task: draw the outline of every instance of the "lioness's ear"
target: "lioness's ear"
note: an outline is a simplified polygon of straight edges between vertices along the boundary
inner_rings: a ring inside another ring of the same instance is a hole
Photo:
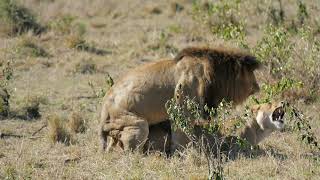
[[[256,113],[260,110],[261,106],[262,105],[256,104],[258,105],[253,105],[250,110],[251,110],[252,113]]]
[[[246,56],[245,56],[242,62],[242,64],[246,66],[249,69],[253,71],[262,67],[262,66],[261,62],[257,60],[254,56],[248,55]]]

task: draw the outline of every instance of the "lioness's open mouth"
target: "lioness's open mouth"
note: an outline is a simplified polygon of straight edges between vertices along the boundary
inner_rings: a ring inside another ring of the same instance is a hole
[[[283,123],[283,118],[285,113],[284,108],[285,107],[279,107],[275,109],[272,114],[272,120],[274,121],[278,121],[282,123]]]

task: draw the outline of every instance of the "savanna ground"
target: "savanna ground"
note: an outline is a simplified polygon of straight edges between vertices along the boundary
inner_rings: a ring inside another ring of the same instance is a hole
[[[164,58],[171,58],[182,48],[193,45],[211,47],[220,45],[247,49],[260,59],[265,66],[255,74],[263,90],[255,96],[259,99],[268,96],[277,99],[285,99],[302,111],[312,127],[312,132],[320,139],[319,87],[320,69],[320,3],[316,1],[282,0],[241,0],[202,1],[180,0],[175,1],[111,0],[18,0],[14,2],[25,9],[11,5],[8,11],[8,0],[0,0],[0,55],[2,74],[1,87],[8,90],[10,97],[9,102],[10,106],[9,115],[4,114],[0,122],[0,179],[194,179],[206,179],[208,168],[204,157],[190,148],[183,155],[169,158],[155,154],[145,155],[137,153],[113,153],[107,154],[99,152],[99,140],[97,130],[102,96],[112,83],[108,74],[116,81],[119,76],[127,70],[144,63]],[[254,157],[243,157],[224,163],[224,177],[228,179],[320,179],[320,161],[315,159],[316,151],[299,140],[299,132],[290,130],[280,133],[275,133],[260,145],[264,153]],[[1,112],[6,108],[2,100]],[[245,104],[253,104],[250,98]],[[235,111],[240,111],[244,108],[240,106]],[[49,125],[41,129],[45,124]]]

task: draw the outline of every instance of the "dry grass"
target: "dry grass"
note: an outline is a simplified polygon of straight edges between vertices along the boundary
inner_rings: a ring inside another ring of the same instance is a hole
[[[70,132],[75,133],[84,133],[86,129],[86,122],[84,118],[83,118],[81,113],[79,112],[72,112],[68,119],[68,123],[67,125],[70,130]]]
[[[29,36],[25,36],[20,38],[22,39],[17,43],[16,48],[18,54],[23,57],[29,56],[34,57],[50,57],[49,53],[43,48],[36,44],[36,40],[33,38]]]
[[[60,117],[56,115],[53,115],[48,118],[48,137],[51,142],[55,144],[56,143],[58,142],[63,143],[67,145],[70,145],[73,141],[70,132],[69,133],[66,127],[66,122]]]
[[[216,20],[205,16],[201,21],[195,11],[195,6],[188,0],[167,1],[93,0],[89,1],[69,0],[40,1],[36,0],[15,0],[18,5],[25,8],[28,13],[32,12],[32,23],[26,24],[1,19],[4,11],[0,8],[0,31],[11,32],[15,35],[31,31],[25,46],[19,45],[25,36],[0,36],[0,62],[10,61],[13,68],[13,78],[7,86],[10,97],[10,108],[25,115],[28,110],[23,108],[26,104],[30,104],[29,112],[39,112],[42,116],[26,122],[17,116],[11,116],[0,120],[0,131],[24,136],[22,138],[10,137],[0,138],[0,179],[202,179],[206,179],[208,169],[204,156],[191,149],[186,151],[182,156],[175,155],[169,158],[155,154],[145,155],[137,153],[100,153],[99,148],[99,139],[97,130],[102,99],[96,95],[100,89],[106,89],[106,73],[110,74],[116,83],[119,76],[128,70],[141,64],[163,58],[172,58],[178,50],[190,45],[211,46],[221,45],[239,47],[238,41],[221,39],[231,34],[213,34],[211,27]],[[310,157],[314,151],[297,140],[298,134],[290,131],[274,134],[260,145],[262,153],[255,157],[244,157],[224,163],[224,173],[227,179],[320,179],[320,165]],[[290,29],[293,21],[297,28],[310,26],[313,33],[290,34],[289,40],[296,40],[293,54],[288,59],[292,71],[286,71],[283,77],[296,77],[305,83],[303,93],[284,94],[283,98],[292,97],[292,103],[309,117],[313,132],[320,139],[320,125],[318,81],[319,67],[317,62],[319,54],[315,47],[311,47],[308,35],[312,34],[319,39],[319,4],[314,1],[304,1],[307,5],[309,17],[304,20],[305,25],[300,25],[296,1],[290,0],[283,0],[285,17],[284,29]],[[244,21],[245,28],[244,39],[252,50],[264,36],[265,24],[276,23],[270,17],[271,9],[279,9],[277,1],[264,0],[260,1],[241,1],[241,7],[235,19]],[[269,69],[265,68],[256,73],[259,83],[278,82],[277,78],[269,74]],[[26,96],[39,95],[46,97],[47,102],[27,103]],[[40,51],[39,47],[50,55],[50,57],[34,56],[32,50]],[[49,28],[38,35],[39,22]],[[20,55],[16,45],[29,51]],[[277,52],[272,52],[267,62],[273,61]],[[48,127],[41,130],[34,136],[30,136],[47,123]],[[85,132],[75,134],[70,131],[82,131],[84,119]],[[211,7],[204,1],[200,1],[204,9]],[[89,83],[94,84],[95,96],[92,96],[92,88]],[[237,32],[230,28],[233,36]],[[106,53],[95,53],[104,49]],[[1,4],[10,0],[0,0]],[[311,96],[313,100],[304,100]],[[226,15],[231,18],[229,10]],[[300,34],[305,34],[304,40]],[[78,108],[79,112],[72,113]]]

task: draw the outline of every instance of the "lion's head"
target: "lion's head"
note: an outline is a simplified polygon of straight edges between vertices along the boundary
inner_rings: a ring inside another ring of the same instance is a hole
[[[198,48],[191,47],[182,50],[175,58],[177,62],[185,57],[189,57],[206,61],[211,65],[206,71],[209,76],[205,94],[205,103],[210,107],[216,107],[219,102],[223,99],[231,101],[235,104],[239,104],[248,98],[247,97],[260,90],[254,74],[254,71],[260,67],[261,63],[253,56],[247,53],[237,50],[230,49],[226,48],[216,48],[212,49],[206,48]]]

